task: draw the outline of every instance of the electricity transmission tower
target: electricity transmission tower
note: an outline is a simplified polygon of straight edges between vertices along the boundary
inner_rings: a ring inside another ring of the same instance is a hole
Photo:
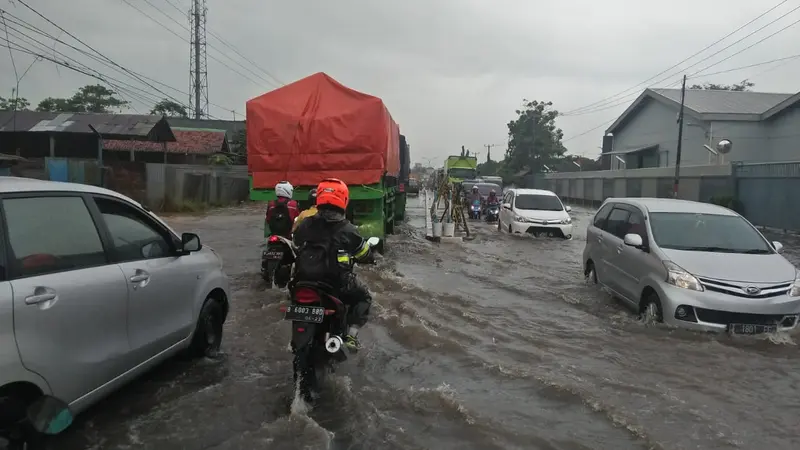
[[[193,0],[189,15],[191,36],[190,41],[190,104],[194,109],[194,119],[200,119],[208,116],[209,109],[207,65],[207,46],[206,31],[207,13],[206,0]]]

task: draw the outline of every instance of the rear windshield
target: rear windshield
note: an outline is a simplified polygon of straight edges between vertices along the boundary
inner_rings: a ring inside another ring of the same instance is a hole
[[[737,216],[688,213],[650,213],[650,223],[654,241],[661,247],[667,249],[735,253],[769,254],[773,252],[761,234],[742,218]]]
[[[560,199],[553,195],[527,194],[524,194],[516,196],[514,207],[521,210],[533,210],[556,211],[560,211],[564,209]]]
[[[463,179],[474,179],[477,174],[477,169],[459,168],[450,168],[448,171],[448,176],[452,178]]]

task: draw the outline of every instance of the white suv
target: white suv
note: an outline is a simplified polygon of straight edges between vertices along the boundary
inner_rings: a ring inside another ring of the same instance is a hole
[[[512,188],[505,192],[498,222],[498,230],[516,234],[530,233],[536,236],[543,234],[553,236],[558,235],[566,239],[571,239],[573,231],[572,219],[569,214],[571,210],[570,206],[565,206],[554,192],[545,190]]]

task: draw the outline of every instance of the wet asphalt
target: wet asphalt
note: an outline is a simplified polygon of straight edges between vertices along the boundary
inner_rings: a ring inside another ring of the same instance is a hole
[[[388,242],[387,257],[376,266],[357,269],[375,295],[370,324],[360,334],[365,348],[341,366],[326,386],[321,403],[311,410],[293,395],[288,326],[278,308],[287,295],[278,289],[266,289],[258,274],[264,212],[259,204],[219,210],[204,216],[177,216],[166,219],[179,231],[192,231],[221,254],[231,281],[231,313],[226,324],[222,357],[213,360],[168,362],[90,409],[54,444],[57,449],[518,449],[568,450],[589,449],[800,449],[800,355],[795,336],[742,338],[690,332],[646,324],[605,293],[584,282],[580,260],[587,225],[594,211],[575,207],[576,233],[572,240],[500,234],[489,224],[476,224],[471,242],[435,244],[424,240],[424,214],[419,199],[409,199],[408,222]],[[786,257],[798,264],[800,244],[795,237],[775,236],[786,245]]]

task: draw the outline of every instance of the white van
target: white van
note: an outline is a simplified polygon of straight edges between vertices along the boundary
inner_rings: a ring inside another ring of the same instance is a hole
[[[569,214],[571,208],[563,204],[558,196],[552,191],[533,189],[522,189],[512,188],[504,193],[498,224],[498,231],[507,231],[514,234],[530,233],[536,236],[542,235],[559,236],[569,240],[572,236],[573,228],[572,220]]]

